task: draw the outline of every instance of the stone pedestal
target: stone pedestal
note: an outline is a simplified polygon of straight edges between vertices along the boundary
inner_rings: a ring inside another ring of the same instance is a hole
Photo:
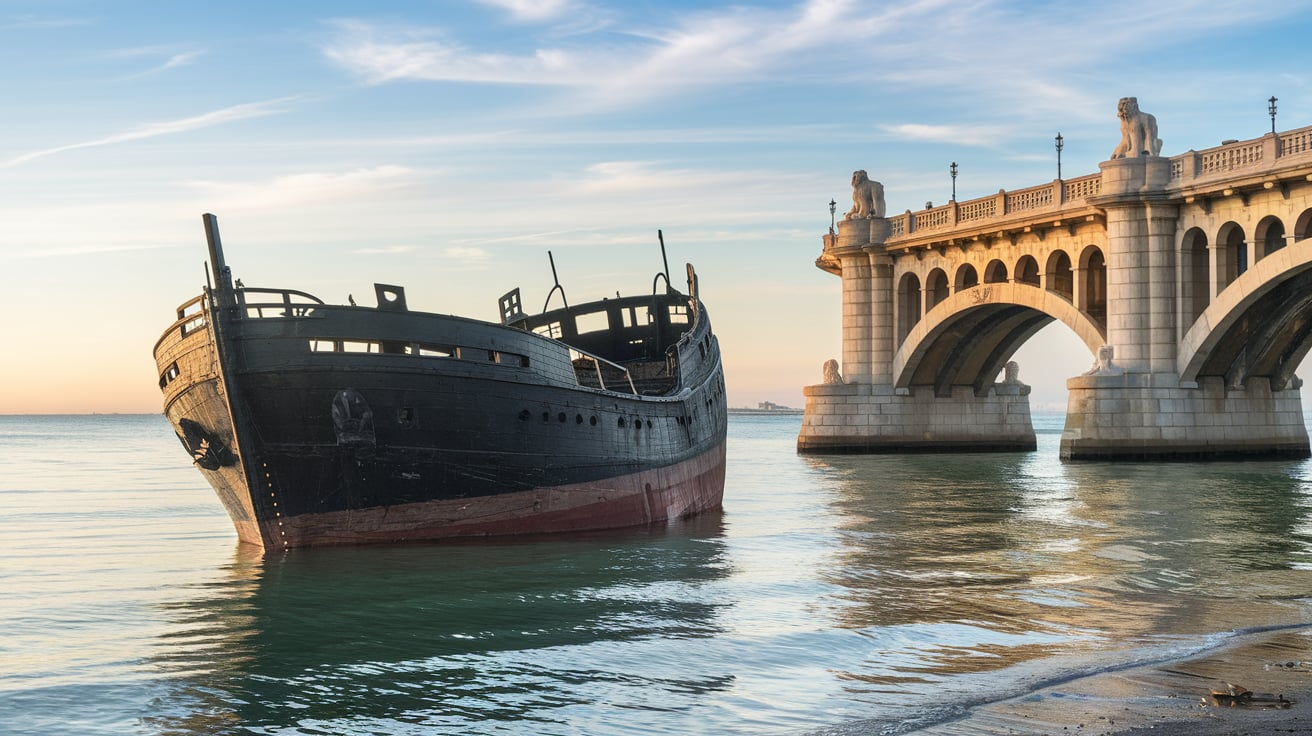
[[[1029,387],[1019,383],[997,383],[982,397],[967,387],[954,389],[951,396],[937,398],[931,390],[894,389],[891,385],[847,384],[816,385],[803,388],[806,399],[805,415],[798,439],[799,454],[1032,451],[1037,446],[1028,403]]]
[[[1068,407],[1060,451],[1063,460],[1174,459],[1278,456],[1309,457],[1309,439],[1303,420],[1299,388],[1272,391],[1266,378],[1251,378],[1242,389],[1226,389],[1219,378],[1202,381],[1196,387],[1181,383],[1172,374],[1125,373],[1111,371],[1068,379]]]

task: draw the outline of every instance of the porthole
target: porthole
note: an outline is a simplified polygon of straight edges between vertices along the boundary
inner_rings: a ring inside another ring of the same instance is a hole
[[[634,426],[638,429],[642,428],[643,424],[642,420],[640,419],[635,419],[634,422]]]
[[[590,417],[590,425],[594,426],[598,423],[597,417],[594,415]]]
[[[549,412],[545,411],[543,412],[542,413],[542,419],[545,423],[546,422],[550,421],[550,416]]]
[[[625,427],[626,421],[625,423],[625,418],[622,417],[618,418],[618,426],[622,428]]]
[[[581,414],[576,414],[576,419],[575,417],[576,424],[582,424],[584,420]]]
[[[521,421],[525,421],[529,419],[531,415],[528,409],[524,409],[519,413],[518,417]]]
[[[564,412],[560,412],[557,417],[559,422],[563,423],[567,420],[567,416]]]

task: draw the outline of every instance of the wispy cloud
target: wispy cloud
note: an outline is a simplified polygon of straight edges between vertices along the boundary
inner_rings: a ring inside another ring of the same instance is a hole
[[[489,254],[485,250],[476,247],[452,246],[443,250],[443,257],[466,262],[478,262],[485,261],[489,258]]]
[[[526,22],[539,22],[558,18],[576,9],[579,3],[574,0],[477,0],[482,4],[502,9],[509,13],[514,20]]]
[[[90,19],[80,18],[45,17],[30,15],[20,15],[0,18],[0,31],[23,30],[32,30],[86,26],[91,24]]]
[[[195,116],[168,121],[145,124],[133,129],[91,140],[44,149],[20,155],[0,165],[6,167],[12,167],[45,157],[73,150],[112,145],[193,131],[246,119],[266,116],[282,112],[291,98],[283,98],[275,100],[236,105]]]
[[[416,178],[418,172],[407,167],[391,165],[342,172],[310,172],[276,177],[267,181],[245,182],[194,181],[189,183],[213,209],[260,209],[297,207],[346,202],[356,203],[372,198],[391,196],[410,185]]]
[[[354,253],[365,255],[403,255],[415,252],[417,250],[415,246],[409,245],[391,245],[385,246],[355,249]]]
[[[960,125],[939,125],[907,123],[903,124],[887,124],[878,126],[888,139],[918,142],[949,143],[957,145],[991,147],[1006,143],[1010,134],[1010,129],[1002,126]]]
[[[909,0],[892,9],[852,0],[805,0],[790,6],[736,6],[671,14],[662,22],[643,17],[626,30],[622,19],[607,23],[605,35],[576,34],[566,42],[554,35],[499,38],[498,51],[483,47],[481,39],[455,38],[438,28],[385,27],[357,21],[339,21],[336,36],[321,49],[328,58],[371,85],[406,80],[526,85],[559,88],[573,94],[565,108],[577,113],[617,107],[692,91],[758,83],[819,84],[892,97],[914,90],[922,94],[949,91],[963,102],[976,99],[1015,105],[1017,117],[1078,108],[1077,114],[1091,115],[1088,69],[1098,67],[1106,78],[1131,77],[1147,85],[1151,50],[1196,43],[1200,34],[1223,33],[1237,23],[1266,22],[1271,18],[1240,0],[1188,0],[1169,9],[1146,9],[1136,0],[1119,0],[1089,8],[1019,4],[994,0],[960,3],[949,0]],[[530,0],[482,0],[525,20],[568,22],[567,1],[534,3]],[[1124,16],[1138,19],[1127,27]]]

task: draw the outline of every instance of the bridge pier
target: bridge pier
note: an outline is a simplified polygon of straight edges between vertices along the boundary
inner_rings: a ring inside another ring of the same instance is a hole
[[[1037,447],[1029,407],[1029,388],[1010,371],[1007,380],[980,387],[950,386],[943,390],[919,386],[898,387],[892,382],[895,357],[895,295],[892,260],[883,245],[890,232],[888,220],[879,217],[840,221],[836,234],[829,236],[829,250],[843,277],[843,377],[827,376],[828,383],[804,387],[805,413],[797,445],[799,452],[820,454],[983,451],[1028,451]]]
[[[1171,160],[1150,156],[1103,161],[1101,194],[1088,200],[1106,211],[1107,284],[1109,305],[1106,344],[1093,371],[1068,380],[1068,409],[1059,453],[1066,460],[1129,459],[1179,459],[1258,456],[1308,456],[1309,446],[1297,380],[1274,392],[1269,377],[1254,376],[1228,383],[1220,375],[1182,382],[1178,367],[1178,355],[1175,245],[1180,199],[1167,191],[1171,176]]]
[[[897,389],[888,384],[851,383],[808,386],[803,389],[806,399],[805,415],[797,443],[800,454],[865,454],[919,452],[984,452],[1031,451],[1037,447],[1029,407],[1029,385],[997,383],[981,397],[968,387],[955,387],[949,396],[937,396],[931,390]]]
[[[1192,387],[1167,374],[1113,372],[1089,375],[1068,379],[1068,410],[1059,452],[1063,460],[1235,458],[1248,457],[1306,457],[1309,453],[1309,440],[1303,419],[1299,388],[1272,391],[1269,378],[1251,377],[1242,388],[1227,388],[1220,377],[1205,378]]]

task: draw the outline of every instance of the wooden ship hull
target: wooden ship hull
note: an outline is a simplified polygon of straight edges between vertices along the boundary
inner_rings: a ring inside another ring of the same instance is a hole
[[[378,307],[331,305],[295,289],[249,289],[231,281],[212,214],[205,217],[215,283],[178,309],[178,317],[154,346],[166,417],[231,517],[241,541],[274,550],[313,546],[594,530],[665,522],[721,507],[727,421],[720,350],[689,265],[688,295],[666,286],[649,296],[608,299],[530,316],[521,313],[517,289],[501,298],[502,324],[408,310],[402,288],[375,284]]]

